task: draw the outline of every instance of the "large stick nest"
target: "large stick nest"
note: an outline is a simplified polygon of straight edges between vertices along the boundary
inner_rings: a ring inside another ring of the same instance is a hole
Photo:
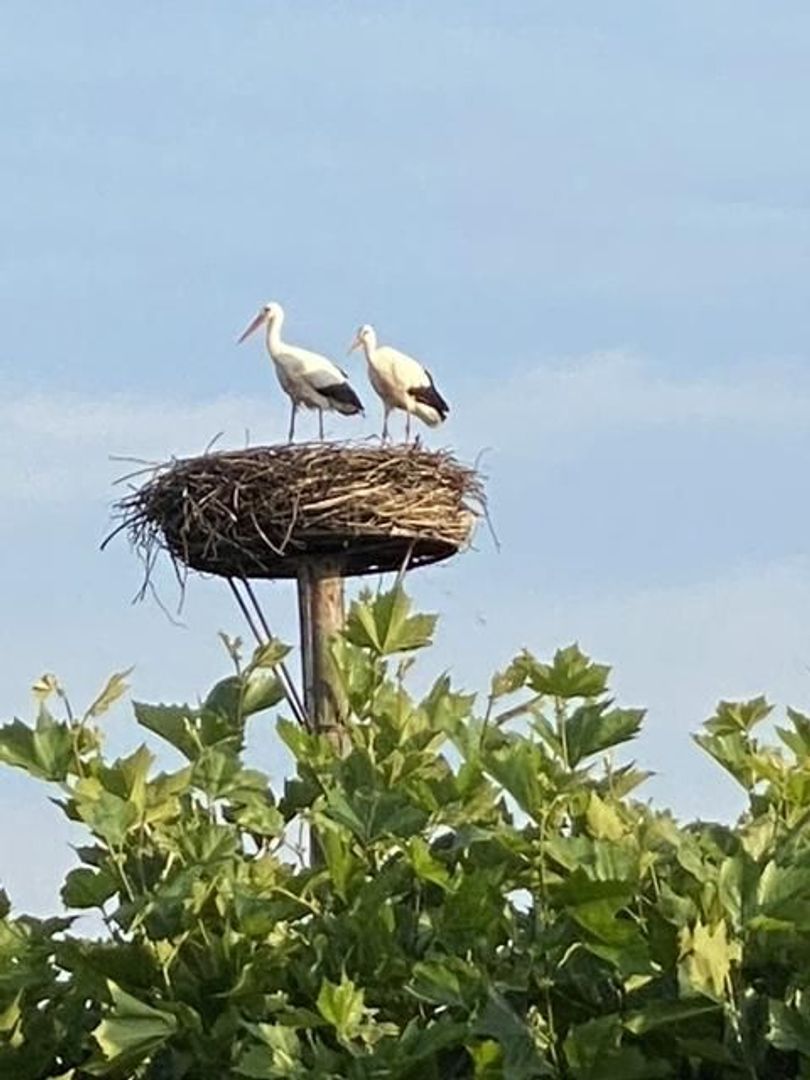
[[[283,578],[295,576],[301,563],[318,558],[333,561],[337,573],[352,575],[420,566],[449,557],[469,542],[477,517],[486,512],[482,483],[475,470],[461,465],[450,453],[413,446],[363,447],[321,443],[260,447],[176,460],[155,469],[147,481],[115,505],[120,524],[145,562],[148,575],[160,551],[166,550],[178,566],[232,578]]]

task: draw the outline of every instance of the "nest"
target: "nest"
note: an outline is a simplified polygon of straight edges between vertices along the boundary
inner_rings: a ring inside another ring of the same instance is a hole
[[[333,561],[334,571],[346,576],[426,565],[447,558],[469,542],[477,518],[486,512],[482,483],[475,470],[461,465],[450,453],[430,451],[418,446],[364,447],[320,443],[261,447],[176,460],[155,469],[147,481],[115,505],[120,531],[125,531],[147,567],[147,578],[158,554],[165,549],[177,565],[228,578],[294,578],[302,564],[316,559]]]

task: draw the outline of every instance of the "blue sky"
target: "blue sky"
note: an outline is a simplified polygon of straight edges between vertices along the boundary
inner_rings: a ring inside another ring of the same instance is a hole
[[[0,716],[30,715],[29,685],[44,670],[56,671],[81,703],[112,670],[135,663],[134,694],[141,699],[194,698],[226,667],[215,631],[240,629],[226,596],[216,582],[194,582],[179,629],[152,604],[130,607],[139,570],[123,544],[99,555],[120,453],[153,459],[198,451],[221,429],[224,445],[276,440],[285,432],[286,412],[258,342],[236,349],[233,341],[262,300],[285,302],[288,338],[340,357],[358,323],[372,320],[384,338],[426,359],[454,410],[434,444],[454,446],[471,461],[483,448],[501,554],[482,531],[475,552],[411,579],[417,600],[444,616],[432,670],[447,666],[470,688],[524,644],[542,654],[573,639],[614,665],[621,698],[652,710],[637,755],[659,773],[648,790],[684,815],[730,816],[740,808],[733,789],[688,739],[717,699],[767,691],[777,701],[807,706],[810,695],[810,513],[803,483],[810,441],[807,284],[810,267],[809,10],[801,3],[499,3],[244,2],[119,5],[8,1],[0,11],[0,318],[0,544],[0,656]],[[52,911],[71,836],[40,787],[6,771],[1,779],[0,869],[19,907]],[[266,594],[279,629],[294,636],[292,592],[280,584]],[[110,721],[110,739],[122,751],[135,736],[125,706]],[[258,730],[255,755],[279,778],[283,762]],[[332,421],[332,435],[364,434],[379,421],[373,407],[367,425]],[[354,380],[370,399],[359,362]]]

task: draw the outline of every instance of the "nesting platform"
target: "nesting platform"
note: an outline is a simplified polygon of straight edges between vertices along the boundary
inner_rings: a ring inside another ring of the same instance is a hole
[[[177,564],[204,573],[233,578],[295,578],[303,565],[328,559],[338,575],[349,576],[427,565],[451,556],[468,543],[477,519],[485,510],[483,486],[475,470],[460,464],[450,453],[409,445],[373,447],[327,443],[259,447],[175,460],[160,467],[115,506],[120,524],[150,569],[160,551],[166,551]]]

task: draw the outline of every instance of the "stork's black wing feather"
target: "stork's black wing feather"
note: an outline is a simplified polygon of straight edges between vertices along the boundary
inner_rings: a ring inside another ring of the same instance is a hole
[[[363,412],[363,406],[361,400],[348,382],[332,384],[324,387],[318,387],[318,393],[329,400],[336,410],[346,415],[350,415]]]
[[[437,389],[430,373],[426,371],[430,385],[410,388],[409,393],[414,399],[422,404],[432,408],[438,413],[443,421],[450,411],[449,406]]]

